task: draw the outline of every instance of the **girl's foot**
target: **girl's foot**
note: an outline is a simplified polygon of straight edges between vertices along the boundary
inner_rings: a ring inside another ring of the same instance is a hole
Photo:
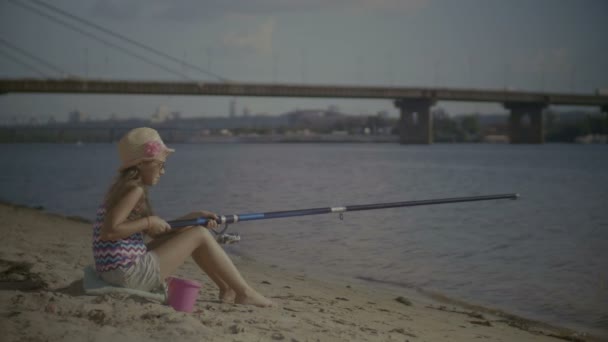
[[[274,303],[260,294],[253,290],[249,290],[241,295],[237,294],[235,300],[235,304],[254,305],[260,307],[269,307],[274,306]]]
[[[219,291],[219,298],[220,302],[225,303],[234,303],[236,296],[236,292],[230,288],[227,288],[229,289]]]

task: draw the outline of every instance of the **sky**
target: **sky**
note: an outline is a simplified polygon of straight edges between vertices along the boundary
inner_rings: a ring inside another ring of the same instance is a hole
[[[198,81],[220,81],[213,74],[233,81],[353,85],[410,86],[529,90],[537,91],[591,93],[598,88],[608,88],[608,0],[161,0],[0,0],[0,78],[62,77],[67,75],[103,79],[185,81],[182,77],[127,54],[113,46],[125,46],[128,51]],[[98,120],[114,114],[121,118],[150,117],[159,106],[165,106],[185,117],[210,116],[228,116],[231,98],[199,96],[70,95],[44,94],[10,94],[0,96],[0,118],[39,116],[65,120],[69,111],[79,110]],[[392,115],[399,113],[389,100],[270,98],[238,97],[236,103],[239,114],[246,107],[252,113],[280,114],[296,109],[325,108],[335,104],[343,112],[351,114],[374,114],[385,109]],[[200,72],[185,64],[170,61],[40,6],[43,1],[69,13],[170,55],[207,72]],[[438,102],[439,106],[454,114],[472,112],[504,112],[501,104]],[[49,16],[94,35],[99,41],[51,20]]]

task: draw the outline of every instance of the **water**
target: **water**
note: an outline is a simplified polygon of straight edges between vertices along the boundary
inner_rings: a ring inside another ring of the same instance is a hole
[[[256,212],[516,192],[523,197],[517,201],[504,200],[346,213],[342,222],[336,214],[240,223],[232,227],[245,238],[235,250],[261,261],[316,274],[332,273],[344,279],[363,277],[442,292],[449,296],[500,309],[534,319],[608,336],[608,145],[489,145],[437,144],[430,146],[403,146],[391,144],[210,144],[206,145],[176,145],[177,152],[171,157],[160,185],[150,191],[157,214],[170,219],[196,209],[207,209],[223,214]],[[0,145],[0,199],[30,205],[42,205],[49,211],[91,218],[118,165],[115,145],[25,145]]]

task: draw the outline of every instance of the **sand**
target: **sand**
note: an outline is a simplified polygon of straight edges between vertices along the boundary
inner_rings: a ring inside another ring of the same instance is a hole
[[[2,238],[0,255],[0,341],[7,341],[233,341],[533,341],[592,341],[596,339],[572,331],[520,319],[500,313],[420,296],[406,290],[375,287],[358,282],[348,283],[325,279],[313,279],[305,274],[294,273],[275,265],[265,265],[236,256],[231,256],[249,283],[278,304],[271,309],[220,303],[213,283],[190,261],[182,266],[177,275],[200,281],[203,287],[193,313],[177,312],[167,305],[133,296],[118,294],[95,296],[85,295],[82,288],[83,267],[92,264],[91,241],[91,224],[81,220],[5,203],[0,205],[0,230]]]

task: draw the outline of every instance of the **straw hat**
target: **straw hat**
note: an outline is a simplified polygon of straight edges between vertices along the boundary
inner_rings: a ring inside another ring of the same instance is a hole
[[[121,165],[118,171],[121,171],[145,161],[159,160],[164,161],[167,155],[175,151],[176,150],[166,147],[157,131],[151,128],[145,127],[130,130],[118,143],[118,150],[121,161]]]

